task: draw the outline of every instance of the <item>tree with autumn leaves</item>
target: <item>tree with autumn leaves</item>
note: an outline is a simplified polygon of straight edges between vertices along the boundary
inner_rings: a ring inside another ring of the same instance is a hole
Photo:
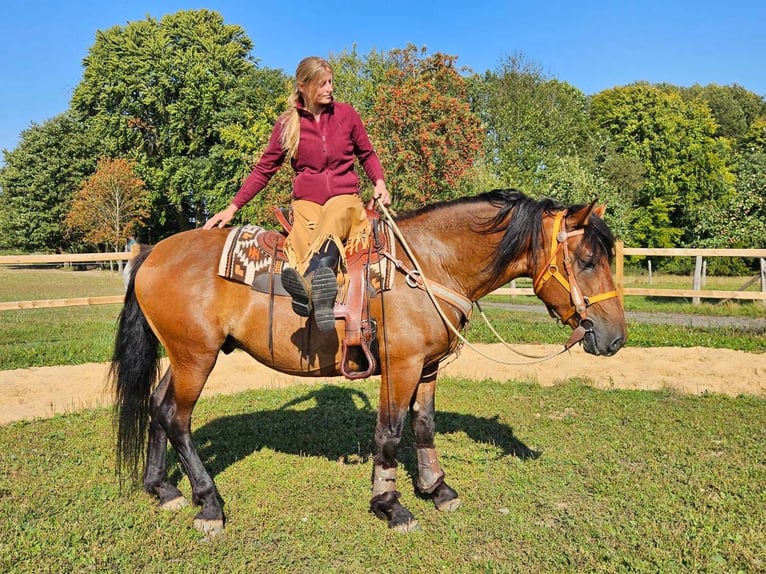
[[[75,233],[82,234],[82,241],[97,246],[102,246],[111,251],[119,252],[130,238],[134,236],[138,228],[150,213],[150,197],[143,181],[135,175],[135,164],[127,160],[104,158],[99,161],[95,173],[85,180],[75,194],[70,210],[66,217],[66,226]]]
[[[368,123],[370,134],[375,143],[387,175],[388,188],[392,192],[393,204],[398,209],[413,209],[435,201],[444,201],[458,196],[461,182],[478,158],[483,145],[484,129],[480,120],[470,107],[465,79],[456,68],[456,57],[438,53],[428,56],[424,50],[410,45],[405,49],[391,51],[389,55],[391,63],[379,88]]]

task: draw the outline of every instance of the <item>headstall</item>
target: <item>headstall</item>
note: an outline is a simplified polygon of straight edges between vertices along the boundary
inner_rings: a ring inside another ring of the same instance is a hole
[[[567,232],[566,223],[567,210],[562,210],[555,215],[554,220],[550,251],[550,259],[535,279],[533,285],[535,294],[539,296],[539,292],[550,279],[555,279],[570,295],[571,307],[564,313],[560,315],[554,311],[552,307],[546,303],[550,314],[563,323],[569,323],[576,313],[579,317],[579,325],[587,320],[587,308],[596,303],[614,297],[618,297],[618,292],[614,290],[596,295],[585,296],[576,281],[573,262],[569,252],[568,239],[584,234],[583,228]],[[558,262],[560,252],[565,275],[561,272]]]

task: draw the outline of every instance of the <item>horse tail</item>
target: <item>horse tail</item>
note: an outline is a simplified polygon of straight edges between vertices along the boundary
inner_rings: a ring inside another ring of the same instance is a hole
[[[132,262],[123,308],[119,317],[114,350],[109,373],[115,392],[115,406],[114,421],[117,428],[117,473],[122,482],[126,470],[134,485],[138,480],[138,468],[144,457],[145,437],[147,433],[151,390],[159,374],[160,362],[160,349],[159,340],[153,332],[138,302],[135,292],[135,280],[136,274],[151,250],[146,248]]]

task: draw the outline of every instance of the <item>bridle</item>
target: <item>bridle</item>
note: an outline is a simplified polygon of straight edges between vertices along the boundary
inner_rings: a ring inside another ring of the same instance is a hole
[[[585,333],[592,330],[592,323],[587,316],[587,308],[596,303],[618,296],[618,292],[614,290],[595,295],[585,296],[579,286],[576,279],[567,241],[573,237],[583,235],[585,228],[567,231],[566,224],[567,209],[555,214],[551,239],[550,258],[533,282],[534,293],[539,296],[541,290],[550,279],[554,279],[568,292],[571,305],[567,311],[561,314],[555,311],[552,306],[546,303],[548,310],[552,317],[557,319],[562,323],[576,327],[570,322],[577,316],[577,323],[575,332],[570,340],[571,345],[582,339]],[[562,266],[566,276],[560,270],[559,259],[562,259]]]

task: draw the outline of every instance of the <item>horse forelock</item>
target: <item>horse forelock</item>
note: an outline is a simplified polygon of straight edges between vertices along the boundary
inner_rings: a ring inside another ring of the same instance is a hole
[[[582,243],[592,252],[595,257],[600,258],[605,257],[611,265],[614,256],[615,238],[611,230],[603,219],[595,213],[591,213],[583,235]],[[569,207],[569,212],[574,212],[584,207],[584,205],[574,205]]]

